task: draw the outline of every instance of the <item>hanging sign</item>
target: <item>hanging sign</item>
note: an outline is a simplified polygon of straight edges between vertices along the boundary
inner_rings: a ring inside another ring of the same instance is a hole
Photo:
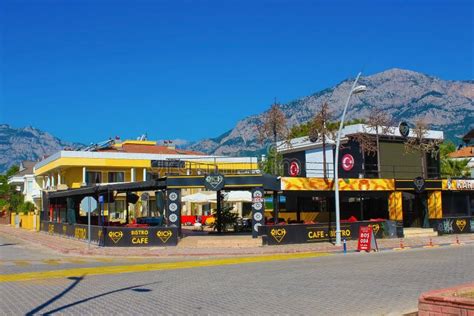
[[[342,158],[342,167],[345,171],[349,171],[353,169],[355,163],[354,161],[354,157],[350,154],[345,154]]]
[[[358,242],[357,251],[365,251],[370,252],[371,250],[378,251],[378,248],[373,230],[373,227],[369,225],[370,226],[360,226],[359,229],[359,235]]]
[[[204,180],[204,184],[206,189],[212,191],[219,191],[223,189],[225,184],[224,177],[222,174],[210,174],[206,176]]]
[[[399,132],[401,135],[401,136],[405,138],[408,137],[410,130],[408,123],[404,121],[403,121],[399,123]]]
[[[420,193],[424,191],[425,189],[425,181],[422,177],[418,177],[414,179],[414,183],[415,191],[418,193]]]
[[[291,162],[289,168],[289,175],[293,177],[299,176],[301,172],[301,168],[299,163],[297,163],[299,162],[295,160]]]

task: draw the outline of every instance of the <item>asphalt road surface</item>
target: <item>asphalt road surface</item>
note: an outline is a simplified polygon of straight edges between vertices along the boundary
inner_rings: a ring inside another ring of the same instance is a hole
[[[92,314],[134,314],[289,314],[322,315],[333,314],[356,315],[398,315],[415,311],[417,307],[417,299],[421,292],[474,281],[474,245],[455,246],[364,254],[353,253],[319,256],[305,255],[265,256],[257,260],[250,258],[188,260],[144,258],[99,258],[59,256],[44,250],[32,249],[16,240],[0,237],[0,314],[12,315],[31,314],[69,314],[73,315]]]

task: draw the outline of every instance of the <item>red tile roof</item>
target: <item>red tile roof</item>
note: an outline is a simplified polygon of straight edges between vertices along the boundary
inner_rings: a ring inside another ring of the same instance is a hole
[[[449,154],[449,157],[452,158],[465,158],[474,157],[474,147],[472,146],[466,146],[468,147],[464,147],[454,152]]]

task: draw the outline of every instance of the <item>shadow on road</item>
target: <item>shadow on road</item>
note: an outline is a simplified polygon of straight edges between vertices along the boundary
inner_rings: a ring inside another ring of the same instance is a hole
[[[52,298],[41,305],[26,313],[27,316],[33,315],[54,302],[59,299],[74,288],[80,282],[83,280],[85,275],[84,275],[80,277],[71,277],[67,278],[75,281],[60,293]]]
[[[5,246],[9,246],[18,245],[15,243],[6,243],[4,244],[0,244],[0,247]]]
[[[144,293],[152,291],[151,289],[141,288],[142,287],[150,285],[160,283],[158,282],[149,283],[132,286],[127,287],[114,290],[93,296],[88,297],[59,307],[42,314],[45,315],[50,315],[61,311],[71,307],[77,305],[99,298],[112,294],[119,292],[130,290],[139,293]],[[80,277],[73,277],[67,278],[75,281],[63,291],[46,302],[25,314],[27,315],[33,315],[39,312],[46,307],[59,299],[74,288],[78,283],[84,279],[84,275]]]

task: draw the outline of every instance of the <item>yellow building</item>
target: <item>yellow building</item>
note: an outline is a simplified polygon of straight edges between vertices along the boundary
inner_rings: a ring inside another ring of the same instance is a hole
[[[128,140],[119,143],[112,140],[99,146],[90,148],[80,151],[72,151],[62,150],[37,163],[34,168],[35,180],[42,191],[51,191],[72,189],[106,183],[133,182],[156,179],[161,177],[177,175],[202,175],[216,170],[224,174],[228,173],[237,174],[258,173],[257,157],[235,157],[211,156],[198,152],[178,149],[171,145],[158,145],[156,141]],[[155,207],[154,198],[154,192],[148,192],[148,197],[143,197],[143,204],[134,210],[136,216],[140,216],[144,213],[150,215]],[[114,203],[108,207],[113,214],[110,219],[124,220],[125,197],[117,196]],[[183,214],[190,214],[191,205],[184,205]],[[193,189],[183,190],[183,195],[194,193]],[[34,201],[40,209],[40,199]]]

